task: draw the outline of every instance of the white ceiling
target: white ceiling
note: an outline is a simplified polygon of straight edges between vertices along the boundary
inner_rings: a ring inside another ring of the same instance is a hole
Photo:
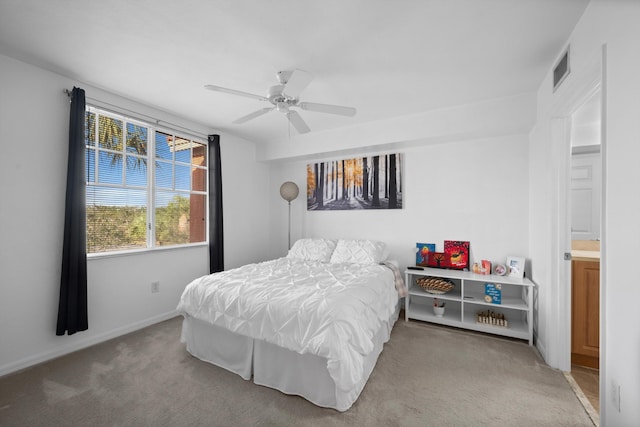
[[[70,0],[0,0],[0,53],[28,62],[203,124],[215,130],[232,133],[253,141],[276,141],[287,137],[289,130],[285,117],[275,111],[238,126],[231,121],[271,104],[203,89],[206,83],[262,95],[275,83],[277,70],[304,69],[314,75],[314,80],[300,95],[302,101],[354,106],[359,112],[353,118],[306,111],[299,112],[314,132],[422,112],[428,110],[536,91],[556,59],[589,0],[208,0],[116,0],[102,1]]]

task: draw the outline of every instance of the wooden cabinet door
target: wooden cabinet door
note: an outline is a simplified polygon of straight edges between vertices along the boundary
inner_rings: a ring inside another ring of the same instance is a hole
[[[600,291],[599,272],[599,262],[574,260],[572,266],[572,363],[597,369],[599,368],[599,326],[600,322],[599,309],[599,295]]]

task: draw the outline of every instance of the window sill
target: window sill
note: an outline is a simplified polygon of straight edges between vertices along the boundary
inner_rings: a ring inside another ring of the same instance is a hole
[[[130,250],[115,251],[109,252],[87,254],[87,261],[109,258],[120,257],[125,257],[150,254],[156,252],[181,250],[200,247],[204,247],[208,246],[208,242],[202,242],[200,243],[195,243],[187,245],[180,245],[168,246],[149,248]]]

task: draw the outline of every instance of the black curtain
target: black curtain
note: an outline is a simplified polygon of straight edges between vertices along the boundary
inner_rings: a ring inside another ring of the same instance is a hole
[[[88,329],[87,302],[86,226],[86,216],[85,197],[86,191],[85,174],[85,94],[84,90],[74,87],[71,96],[66,194],[62,266],[56,335],[72,334]]]
[[[224,270],[223,220],[222,191],[220,144],[220,135],[208,135],[208,142],[209,164],[209,247],[210,273],[218,272]]]

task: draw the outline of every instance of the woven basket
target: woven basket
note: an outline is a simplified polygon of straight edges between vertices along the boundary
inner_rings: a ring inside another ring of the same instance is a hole
[[[416,279],[416,284],[422,288],[425,291],[432,294],[443,294],[448,292],[452,290],[455,286],[451,281],[443,278],[427,276]]]

